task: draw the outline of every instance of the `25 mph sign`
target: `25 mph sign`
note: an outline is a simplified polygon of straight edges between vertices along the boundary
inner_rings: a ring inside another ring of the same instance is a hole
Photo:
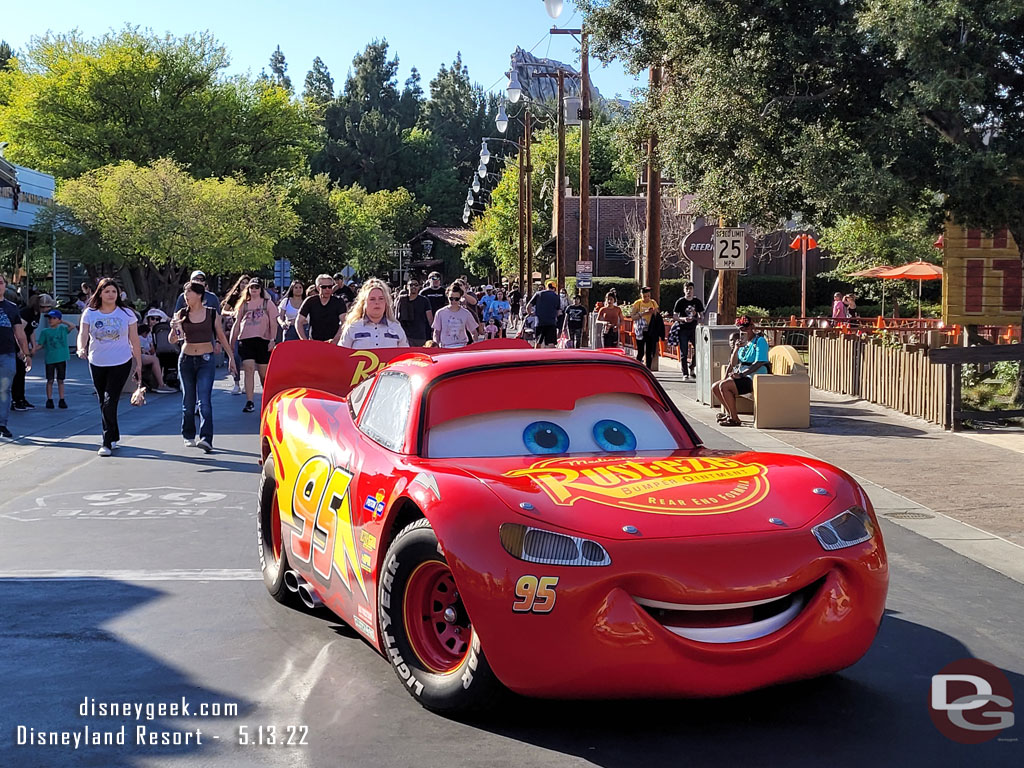
[[[741,270],[746,268],[746,233],[744,229],[738,228],[715,228],[713,243],[714,251],[714,268],[720,270]]]

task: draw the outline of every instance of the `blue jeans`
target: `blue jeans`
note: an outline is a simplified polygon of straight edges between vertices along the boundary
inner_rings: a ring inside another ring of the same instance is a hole
[[[199,409],[199,437],[212,445],[213,441],[213,426],[212,391],[215,374],[215,365],[214,356],[210,353],[201,355],[180,355],[178,368],[183,400],[181,433],[184,439],[193,441],[196,437],[196,418],[195,414],[197,402]]]
[[[12,353],[10,354],[0,354],[0,427],[6,427],[12,402],[11,393],[12,384],[17,370],[16,355]]]

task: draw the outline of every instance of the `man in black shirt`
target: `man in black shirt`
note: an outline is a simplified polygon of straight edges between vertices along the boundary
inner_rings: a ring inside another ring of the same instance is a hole
[[[420,295],[429,301],[431,311],[436,314],[439,309],[448,306],[448,300],[445,289],[442,285],[440,273],[435,271],[430,274],[428,280],[427,285],[420,291]]]
[[[578,294],[574,294],[570,305],[566,308],[565,313],[564,329],[567,333],[573,348],[578,349],[582,346],[582,338],[585,321],[588,313],[586,307],[580,303]]]
[[[397,317],[405,332],[410,346],[422,346],[432,335],[433,312],[430,301],[419,293],[420,285],[417,280],[410,278],[407,283],[407,293],[403,293],[398,299],[396,309]]]
[[[322,274],[316,280],[317,294],[306,299],[298,310],[295,326],[298,338],[329,342],[337,344],[341,334],[342,319],[349,309],[346,301],[342,298],[332,295],[335,285],[330,275]]]
[[[346,302],[346,306],[351,306],[355,299],[355,294],[351,286],[352,280],[346,280],[344,273],[338,272],[333,276],[334,284],[334,296],[342,299]]]
[[[561,304],[559,296],[556,290],[556,283],[549,281],[544,289],[537,292],[530,300],[527,307],[534,307],[537,319],[537,340],[535,345],[538,349],[545,346],[555,346],[557,342],[557,319]]]
[[[694,285],[691,281],[684,284],[684,296],[678,299],[673,310],[674,315],[678,318],[679,326],[679,343],[682,372],[684,381],[695,381],[695,361],[693,367],[688,364],[689,350],[689,344],[693,344],[695,350],[696,328],[702,319],[705,307],[702,301],[694,296]]]

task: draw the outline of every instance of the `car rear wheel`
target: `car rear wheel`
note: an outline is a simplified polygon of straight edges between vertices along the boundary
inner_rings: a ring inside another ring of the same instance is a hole
[[[492,671],[481,648],[479,639],[459,595],[451,570],[439,547],[438,540],[428,521],[424,519],[412,523],[400,532],[388,550],[379,586],[379,618],[383,650],[402,684],[426,708],[445,714],[455,715],[487,709],[497,702],[505,690]]]
[[[285,575],[289,568],[287,556],[283,544],[283,534],[277,495],[277,485],[272,455],[265,461],[258,492],[257,536],[260,562],[264,583],[273,598],[284,604],[297,607],[301,604],[298,594],[289,590],[285,582]]]

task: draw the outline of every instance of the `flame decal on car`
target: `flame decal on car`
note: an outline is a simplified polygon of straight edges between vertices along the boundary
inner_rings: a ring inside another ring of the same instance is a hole
[[[367,594],[356,548],[356,536],[352,520],[351,481],[348,452],[334,438],[340,431],[339,410],[348,406],[342,401],[327,401],[310,396],[306,389],[294,389],[279,393],[264,417],[272,421],[263,432],[268,436],[277,479],[279,511],[282,522],[289,529],[287,539],[290,553],[299,561],[310,564],[312,570],[329,585],[333,573],[351,593],[353,575],[364,598]]]

